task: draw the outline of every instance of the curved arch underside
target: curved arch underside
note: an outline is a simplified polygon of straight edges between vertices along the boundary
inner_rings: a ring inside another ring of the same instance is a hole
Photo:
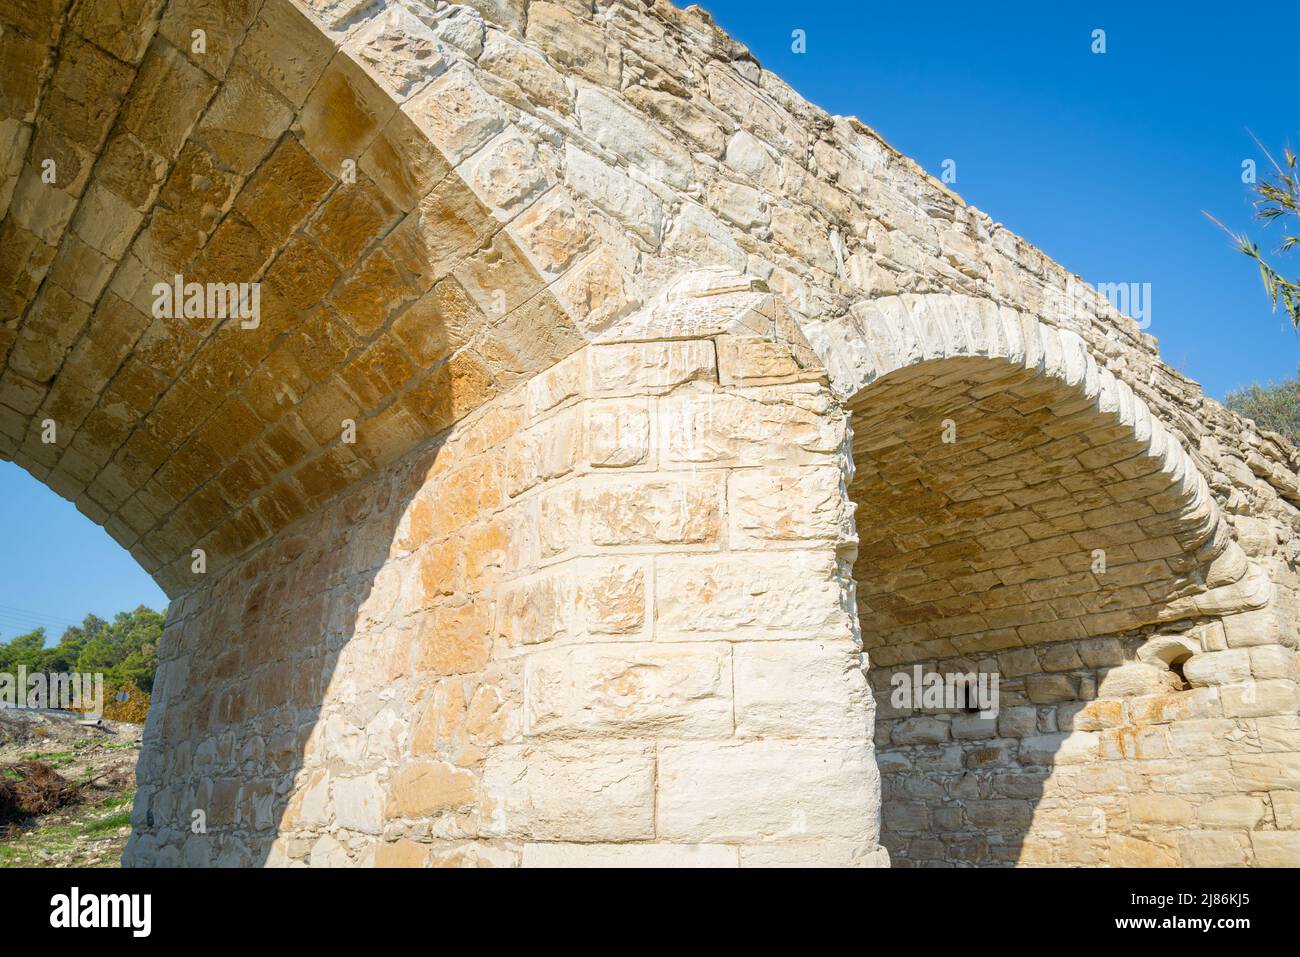
[[[874,662],[884,665],[1125,631],[1144,624],[1253,601],[1248,565],[1229,537],[1203,478],[1177,441],[1154,419],[1143,401],[1095,361],[1077,337],[1008,310],[910,298],[874,304],[863,341],[873,360],[873,380],[850,401],[855,471],[849,494],[857,505],[858,551],[855,572],[864,643]]]
[[[143,4],[131,12],[82,2],[65,24],[61,5],[7,11],[5,40],[14,68],[4,71],[0,134],[7,148],[0,248],[0,454],[17,462],[107,529],[174,596],[191,586],[191,549],[204,548],[208,567],[218,567],[437,434],[496,393],[575,350],[584,340],[533,265],[503,230],[506,222],[483,202],[389,91],[287,0],[245,7]],[[221,312],[208,291],[258,283],[256,319]],[[159,286],[174,286],[178,278],[203,290],[194,308],[158,314]],[[207,31],[204,50],[190,43],[196,26]]]

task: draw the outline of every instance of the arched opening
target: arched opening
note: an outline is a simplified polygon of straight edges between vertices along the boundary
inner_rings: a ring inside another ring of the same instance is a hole
[[[389,654],[392,668],[366,672],[380,682],[427,667],[416,648],[459,640],[461,619],[483,614],[434,567],[414,575],[428,594],[397,581],[396,554],[419,564],[398,529],[438,528],[473,511],[477,501],[412,504],[435,470],[450,468],[441,452],[454,426],[580,346],[585,339],[547,285],[577,261],[571,255],[543,276],[512,223],[540,186],[536,171],[513,180],[498,169],[521,149],[516,139],[457,138],[468,120],[443,89],[464,76],[416,62],[408,76],[370,68],[392,58],[374,48],[351,49],[289,0],[271,0],[237,20],[179,3],[140,12],[141,22],[118,30],[119,10],[97,16],[92,2],[16,16],[5,37],[18,36],[34,68],[5,78],[5,180],[0,191],[0,456],[14,462],[106,529],[171,597],[155,719],[149,724],[135,819],[137,863],[250,864],[268,860],[309,750],[322,741],[346,754],[375,716],[335,686],[344,655]],[[472,498],[476,482],[499,482],[496,461],[456,474],[455,493]],[[503,536],[495,526],[478,565],[493,565]],[[480,177],[470,184],[452,167],[471,157]],[[336,795],[340,804],[367,779],[360,771]],[[571,229],[563,235],[586,250],[593,238]],[[452,607],[437,614],[420,603],[435,596]],[[564,198],[553,195],[532,210],[534,219]],[[206,832],[191,830],[195,811],[205,812]],[[409,603],[394,612],[394,590]]]
[[[1226,538],[1208,491],[1179,445],[1152,419],[1143,402],[1096,364],[1076,338],[1024,317],[987,316],[955,328],[914,302],[899,322],[880,317],[866,339],[879,347],[877,374],[850,402],[858,547],[854,575],[861,632],[877,706],[876,748],[882,776],[882,840],[896,866],[1006,866],[1022,864],[1172,863],[1160,838],[1151,838],[1129,799],[1135,759],[1169,757],[1168,722],[1208,714],[1212,703],[1178,672],[1208,626],[1203,613],[1248,570]],[[1180,651],[1163,661],[1152,656],[1156,646]],[[959,693],[965,678],[978,694]]]
[[[0,771],[9,789],[0,804],[0,861],[5,865],[83,866],[117,862],[130,832],[128,819],[135,792],[135,769],[155,674],[168,599],[148,573],[101,528],[19,467],[0,460],[0,525],[6,540],[0,559]]]

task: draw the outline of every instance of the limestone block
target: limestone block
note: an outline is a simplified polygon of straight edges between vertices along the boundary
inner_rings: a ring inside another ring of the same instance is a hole
[[[63,140],[92,151],[97,150],[112,123],[118,107],[132,82],[131,69],[93,44],[85,42],[74,33],[61,45],[59,59],[49,90],[41,104],[41,113],[61,134],[49,138],[38,133],[37,146]],[[5,98],[9,113],[30,121],[37,102],[39,84],[46,71],[45,61],[49,52],[44,45],[31,41],[24,42],[14,31],[7,31],[4,38],[5,66]],[[43,150],[38,156],[50,156]]]
[[[573,627],[573,583],[568,574],[553,572],[525,580],[512,586],[502,594],[497,606],[497,631],[513,645],[538,644],[569,636]]]
[[[839,571],[832,555],[805,552],[785,552],[779,565],[766,558],[662,556],[657,560],[655,612],[658,638],[703,639],[725,634],[733,638],[785,638],[846,636],[851,632],[842,602]]]
[[[728,492],[729,520],[733,547],[759,543],[801,541],[849,541],[855,536],[850,517],[851,506],[841,484],[840,469],[833,467],[773,471],[739,471],[730,478]]]
[[[1033,707],[1020,706],[1000,709],[997,722],[999,736],[1010,738],[1022,738],[1034,735],[1037,729],[1037,709]]]
[[[70,228],[82,241],[111,259],[118,260],[124,255],[136,230],[144,216],[115,194],[93,182],[83,197],[70,224]]]
[[[422,130],[405,112],[397,111],[392,115],[361,156],[358,163],[359,169],[373,179],[389,200],[402,210],[411,211],[449,171],[449,165],[437,148],[429,142]]]
[[[225,166],[242,175],[249,175],[279,137],[288,128],[293,116],[292,108],[276,94],[266,87],[257,75],[241,67],[231,70],[192,135],[194,140],[205,147]]]
[[[1294,831],[1282,832],[1253,831],[1250,836],[1255,855],[1255,863],[1262,867],[1286,867],[1293,868],[1300,865],[1300,833]]]
[[[646,574],[644,566],[637,561],[612,561],[586,564],[581,575],[578,590],[578,610],[584,627],[589,634],[610,636],[621,635],[634,636],[640,633],[646,620]]]
[[[507,118],[502,104],[482,87],[472,69],[463,63],[456,63],[426,86],[402,108],[453,166],[469,157],[505,128]]]
[[[653,248],[658,246],[663,233],[665,215],[662,203],[652,190],[570,142],[565,145],[565,181],[574,193],[616,219],[639,236]]]
[[[593,402],[585,405],[583,427],[583,457],[591,466],[601,468],[628,467],[645,463],[650,453],[650,413],[648,405],[644,400]]]
[[[1237,754],[1230,755],[1232,774],[1240,790],[1247,791],[1282,790],[1300,790],[1300,751],[1291,753]]]
[[[342,49],[352,56],[399,102],[410,97],[448,67],[448,59],[438,35],[414,13],[402,6],[394,4],[385,7],[379,15],[371,18],[361,29],[350,34]]]
[[[452,273],[487,318],[494,323],[524,304],[543,289],[544,283],[529,264],[527,259],[507,233],[497,232],[489,246],[461,262]]]
[[[848,738],[864,735],[871,722],[871,703],[856,648],[849,642],[813,642],[739,643],[734,646],[735,722],[737,736],[828,736]]]
[[[589,21],[577,19],[560,4],[539,1],[528,4],[526,38],[534,45],[545,51],[549,59],[563,72],[572,72],[596,84],[618,88],[621,73],[621,55],[617,41],[611,37],[607,37],[600,27]]]
[[[554,69],[540,53],[498,30],[490,28],[485,31],[483,51],[479,58],[479,65],[502,79],[516,84],[523,93],[527,102],[563,114],[571,112],[569,91],[561,74]],[[525,0],[512,0],[522,7]]]
[[[771,188],[779,184],[779,176],[776,164],[768,148],[751,133],[742,128],[734,133],[727,143],[725,157],[725,162],[742,175],[746,180],[763,188]]]
[[[668,397],[660,405],[659,447],[664,462],[678,463],[751,464],[817,462],[838,450],[843,426],[815,397],[805,393],[784,393],[755,390],[744,394],[685,394]]]
[[[168,161],[147,147],[132,134],[124,132],[111,138],[106,145],[96,176],[98,184],[127,200],[134,208],[143,212],[151,208],[168,170]]]
[[[435,847],[430,856],[430,867],[485,868],[507,867],[512,868],[519,866],[520,856],[517,850],[497,845],[482,843],[469,843],[446,848]]]
[[[950,724],[950,732],[955,740],[974,740],[994,737],[998,732],[996,718],[984,718],[977,714],[961,714],[952,716]]]
[[[352,862],[346,848],[330,835],[323,835],[312,845],[308,855],[309,866],[321,868],[338,868],[351,866]]]
[[[1220,690],[1224,715],[1231,717],[1246,717],[1263,715],[1290,714],[1300,710],[1300,684],[1291,679],[1267,679],[1222,686]]]
[[[1179,842],[1181,865],[1191,867],[1235,867],[1247,865],[1250,861],[1252,836],[1237,832],[1201,830],[1186,832],[1180,835]]]
[[[396,841],[382,844],[375,850],[373,866],[383,868],[417,868],[425,866],[429,856],[430,846],[406,838],[402,838]]]
[[[255,72],[294,107],[300,107],[331,56],[333,48],[328,38],[288,0],[270,0],[262,6],[239,49],[241,63]]]
[[[592,394],[657,391],[673,387],[689,381],[713,378],[716,374],[715,355],[709,343],[696,341],[614,344],[593,346],[588,354],[587,371],[588,375],[587,388]]]
[[[1254,829],[1264,817],[1266,812],[1264,801],[1260,798],[1248,795],[1228,795],[1207,801],[1201,805],[1198,811],[1199,821],[1210,827],[1217,827]]]
[[[720,380],[723,384],[742,383],[759,384],[799,377],[804,371],[788,345],[763,338],[728,335],[716,338],[718,353]]]
[[[1175,678],[1167,669],[1162,669],[1152,665],[1134,662],[1110,668],[1100,669],[1099,673],[1098,694],[1107,697],[1126,697],[1160,693],[1172,689]]]
[[[385,812],[385,818],[421,817],[446,811],[470,808],[477,800],[477,780],[471,772],[442,761],[407,762],[396,771],[387,788],[389,795]]]
[[[1100,744],[1100,735],[1096,732],[1073,731],[1075,732],[1029,736],[1021,741],[1020,756],[1023,763],[1048,766],[1084,763],[1097,760]]]
[[[717,264],[738,271],[743,271],[747,264],[747,256],[735,239],[732,229],[699,204],[684,203],[666,238],[663,251],[665,255],[685,262]]]
[[[726,646],[672,646],[623,643],[609,646],[585,646],[539,651],[528,656],[525,665],[525,734],[536,735],[635,737],[726,737],[732,733],[732,670],[730,649]]]
[[[654,820],[654,749],[642,744],[585,742],[495,747],[487,756],[482,779],[482,834],[489,836],[536,841],[620,842],[652,839],[656,836]]]
[[[879,776],[868,744],[858,741],[810,740],[795,739],[742,742],[708,742],[662,745],[659,754],[658,797],[658,834],[661,839],[686,842],[805,843],[821,841],[875,843],[874,798]]]
[[[1170,795],[1156,794],[1132,795],[1129,801],[1130,813],[1135,822],[1174,825],[1190,825],[1195,821],[1197,812],[1195,807],[1187,801]]]
[[[508,221],[552,184],[534,142],[517,127],[511,126],[487,143],[457,170],[500,220]]]
[[[591,543],[601,546],[660,544],[699,544],[717,541],[720,533],[724,491],[723,476],[717,473],[702,473],[697,476],[679,479],[654,477],[592,483],[584,491],[581,507],[587,522]]]
[[[1269,801],[1272,806],[1275,823],[1279,829],[1292,830],[1300,830],[1300,792],[1281,790],[1269,791]]]
[[[1251,677],[1251,655],[1245,648],[1224,651],[1203,653],[1195,655],[1186,661],[1183,666],[1184,674],[1193,686],[1221,685],[1240,683],[1247,680]]]
[[[176,156],[190,131],[217,87],[217,83],[176,49],[164,43],[155,43],[144,60],[121,113],[119,123],[157,153],[169,159]],[[185,47],[190,46],[187,31]],[[172,4],[169,13],[177,7]]]
[[[1121,834],[1107,834],[1106,840],[1107,844],[1106,859],[1112,866],[1129,867],[1171,867],[1183,863],[1175,852],[1154,842],[1140,839]]]
[[[849,843],[835,843],[820,842],[813,844],[774,844],[741,846],[740,851],[741,866],[762,868],[781,867],[797,868],[838,867],[867,867],[884,868],[890,866],[889,854],[883,847]]]
[[[690,156],[680,145],[667,137],[643,117],[604,91],[593,88],[581,88],[578,92],[575,109],[583,131],[611,153],[624,158],[629,164],[674,187],[683,188],[690,183],[692,168]]]
[[[1294,646],[1296,640],[1292,632],[1275,603],[1269,607],[1223,617],[1223,627],[1228,646],[1232,648],[1240,648],[1279,643]]]
[[[617,258],[603,246],[573,266],[551,287],[554,294],[581,329],[589,335],[607,329],[621,316],[631,311],[639,302],[629,287],[629,276]]]
[[[1296,680],[1300,664],[1295,651],[1280,645],[1263,645],[1249,648],[1250,670],[1254,677],[1261,679],[1282,678]]]
[[[334,778],[331,784],[331,797],[335,819],[340,827],[371,834],[379,834],[382,828],[385,795],[376,775],[372,773],[363,776]]]
[[[189,57],[194,62],[213,77],[221,78],[233,59],[240,40],[250,25],[258,8],[258,4],[244,0],[219,0],[213,3],[206,0],[174,0],[167,4],[158,32]],[[202,52],[193,48],[192,34],[195,29],[204,30],[205,40]]]
[[[585,364],[588,352],[580,350],[529,380],[525,388],[527,416],[531,419],[536,419],[544,413],[581,393],[585,382]]]
[[[298,116],[297,127],[301,129],[303,143],[321,165],[334,176],[342,176],[344,161],[358,162],[376,135],[397,109],[395,102],[358,64],[345,54],[336,53],[312,89]]]
[[[552,277],[558,277],[581,256],[591,249],[598,238],[591,217],[562,186],[551,190],[513,220],[507,229],[538,271]]]
[[[1025,678],[1026,693],[1030,701],[1039,704],[1073,700],[1078,697],[1078,689],[1077,680],[1068,675],[1030,675]]]
[[[905,719],[894,724],[891,734],[891,741],[897,745],[924,745],[946,743],[950,738],[950,722],[944,717],[922,715]]]

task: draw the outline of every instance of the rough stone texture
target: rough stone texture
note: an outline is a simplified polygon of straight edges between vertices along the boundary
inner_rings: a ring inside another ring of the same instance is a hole
[[[927,713],[890,704],[893,673],[910,673],[915,665],[872,670],[877,702],[876,748],[882,774],[882,839],[895,866],[1121,865],[1126,866],[1270,866],[1280,862],[1271,849],[1285,846],[1295,827],[1290,812],[1297,784],[1292,743],[1278,728],[1295,728],[1300,699],[1295,656],[1288,651],[1288,676],[1276,690],[1263,690],[1272,679],[1257,673],[1232,674],[1210,662],[1232,653],[1210,651],[1221,629],[1214,620],[1180,623],[1175,632],[1152,628],[1126,638],[1093,638],[960,659],[918,662],[926,671],[1000,673],[1000,712],[993,718],[946,708]],[[1159,657],[1174,632],[1181,648],[1197,649],[1181,668],[1204,661],[1198,676],[1185,679]]]
[[[1297,681],[1297,450],[1221,408],[1159,360],[1154,339],[1056,264],[944,188],[854,118],[831,117],[805,102],[695,8],[622,0],[595,3],[284,0],[218,4],[58,0],[0,4],[0,452],[108,529],[172,596],[128,863],[491,866],[541,864],[875,865],[897,863],[1297,864]],[[966,714],[874,712],[863,669],[874,665],[877,696],[894,669],[968,659],[996,663],[1007,703],[993,728]],[[259,283],[260,319],[154,312],[157,282]]]
[[[630,344],[655,360],[650,397],[639,380],[609,382],[594,375],[623,344],[592,344],[477,410],[435,445],[366,480],[314,517],[297,523],[172,605],[152,722],[128,863],[422,864],[463,863],[737,865],[746,850],[804,861],[877,862],[878,776],[869,736],[871,704],[848,609],[847,567],[836,559],[852,528],[788,530],[781,542],[816,578],[794,596],[776,591],[762,616],[715,611],[705,628],[675,618],[683,578],[753,591],[751,569],[771,554],[766,540],[725,540],[732,513],[722,493],[731,481],[822,488],[824,472],[845,468],[846,420],[833,416],[840,438],[812,456],[777,429],[749,460],[700,467],[656,455],[649,435],[680,427],[709,444],[726,426],[708,417],[684,418],[675,399],[738,392],[718,382],[716,338]],[[799,377],[752,387],[774,411],[829,397],[825,384]],[[208,814],[202,842],[187,836],[192,808],[210,808],[212,779],[228,781],[234,795]],[[610,464],[610,422],[627,422],[629,408],[640,415],[615,445],[625,453]],[[848,501],[837,479],[834,511],[848,514]],[[206,654],[216,635],[228,651]]]

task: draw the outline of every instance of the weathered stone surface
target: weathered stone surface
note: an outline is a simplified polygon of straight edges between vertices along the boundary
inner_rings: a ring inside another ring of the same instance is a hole
[[[734,655],[736,733],[741,736],[770,736],[775,737],[823,734],[850,739],[861,734],[870,723],[870,699],[858,656],[850,641],[831,645],[821,642],[782,642],[737,645]]]
[[[658,833],[677,842],[797,843],[822,839],[871,842],[875,823],[854,814],[862,789],[876,786],[877,772],[869,748],[862,744],[778,740],[768,741],[666,745],[660,749]]]
[[[525,840],[571,841],[579,837],[596,841],[646,840],[655,836],[652,795],[654,788],[654,754],[644,745],[632,743],[600,745],[547,744],[497,748],[489,756],[484,771],[485,800],[483,829],[486,834]]]
[[[840,603],[840,588],[835,563],[827,557],[803,552],[786,552],[779,567],[766,559],[673,557],[662,560],[658,565],[656,616],[661,634],[679,638],[748,637],[784,638],[833,635],[840,629],[847,631],[848,619]]]
[[[614,5],[478,0],[467,5],[84,0],[9,10],[0,51],[0,453],[70,499],[136,557],[171,595],[128,863],[485,866],[551,863],[762,865],[1154,865],[1295,863],[1297,770],[1296,452],[1227,411],[1161,362],[1153,340],[1074,277],[923,173],[857,121],[820,114],[700,15],[662,3]],[[969,699],[893,701],[889,680],[914,668],[999,676],[997,715],[979,716]],[[189,835],[181,809],[209,807],[211,835]],[[255,315],[229,312],[242,287],[258,290]],[[201,283],[191,309],[159,291]]]
[[[525,669],[525,701],[526,733],[539,736],[558,735],[702,737],[724,737],[732,732],[732,682],[730,649],[725,646],[709,648],[700,647],[644,646],[621,643],[605,647],[546,650],[529,657]]]

